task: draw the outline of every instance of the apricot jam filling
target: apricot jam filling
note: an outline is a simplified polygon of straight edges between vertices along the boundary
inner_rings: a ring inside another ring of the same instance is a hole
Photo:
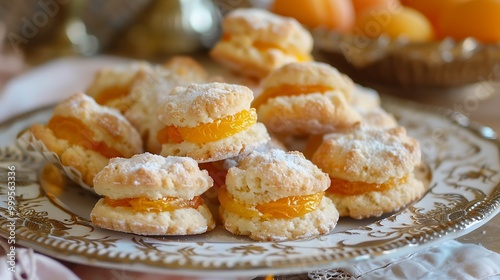
[[[94,140],[94,131],[88,129],[86,125],[80,120],[74,117],[65,117],[56,115],[51,118],[48,124],[48,128],[52,130],[55,136],[60,139],[63,139],[74,145],[78,145],[83,147],[86,149],[95,151],[107,158],[120,157],[124,157],[122,153],[104,143],[103,141],[98,141]]]
[[[223,187],[219,189],[218,196],[220,204],[228,211],[245,218],[253,218],[258,217],[265,220],[276,219],[290,219],[303,216],[308,213],[316,210],[324,195],[324,192],[319,192],[311,195],[299,196],[293,196],[282,198],[272,202],[260,204],[253,206],[238,200],[233,197],[227,192],[227,188]]]
[[[295,96],[304,94],[317,93],[323,93],[332,89],[333,88],[321,85],[293,85],[286,84],[275,87],[272,87],[265,90],[252,102],[252,107],[257,108],[267,102],[269,99],[274,98],[281,96]]]
[[[184,208],[193,208],[197,209],[203,202],[203,200],[200,196],[196,196],[190,200],[185,200],[175,197],[164,197],[158,200],[153,200],[146,198],[142,197],[136,198],[112,199],[108,197],[104,197],[105,204],[111,207],[128,207],[132,208],[136,211],[143,212],[160,212],[173,211],[177,209]]]
[[[348,181],[336,178],[331,178],[331,184],[327,191],[328,192],[340,195],[358,195],[366,193],[375,191],[382,192],[386,191],[396,186],[407,183],[408,177],[404,176],[400,178],[394,178],[380,184],[376,183],[370,183],[355,181]]]
[[[131,86],[132,85],[129,84],[125,85],[116,85],[108,87],[102,90],[99,94],[95,96],[95,100],[98,104],[103,105],[105,105],[114,100],[128,96],[130,92],[130,88]]]
[[[236,114],[228,116],[223,118],[217,119],[213,123],[202,124],[195,127],[178,127],[171,125],[165,127],[157,132],[157,141],[162,144],[171,143],[182,143],[184,140],[192,143],[201,144],[220,140],[240,132],[255,124],[257,120],[257,115],[255,109],[248,110],[244,110]]]
[[[298,62],[305,62],[312,61],[312,58],[310,54],[304,53],[292,47],[286,48],[275,43],[260,41],[256,41],[253,43],[253,47],[254,47],[259,50],[259,51],[264,52],[271,49],[277,49],[286,54],[293,56],[297,59]],[[226,33],[222,35],[221,41],[230,41],[232,36]]]

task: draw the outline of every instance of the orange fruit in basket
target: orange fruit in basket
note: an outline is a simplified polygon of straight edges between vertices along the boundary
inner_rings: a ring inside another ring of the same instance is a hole
[[[397,8],[402,4],[397,0],[352,0],[353,6],[354,6],[355,14],[358,16],[365,11],[378,8],[382,8],[393,9]]]
[[[437,26],[437,23],[442,16],[453,7],[462,3],[471,0],[401,0],[401,3],[406,6],[413,8],[419,11],[425,15],[431,22],[433,26]]]
[[[350,30],[354,23],[355,18],[353,5],[351,0],[311,0],[307,1],[301,0],[275,0],[269,9],[275,13],[284,16],[296,18],[299,22],[310,28],[313,28],[323,26],[329,29],[336,30],[340,32],[345,32]]]
[[[384,34],[392,38],[404,37],[413,42],[423,42],[432,40],[434,37],[434,30],[429,20],[421,13],[411,8],[402,6],[398,9],[376,9],[365,12],[357,18],[354,29],[355,34],[367,37],[374,38]]]
[[[438,29],[441,36],[445,37],[450,36],[456,39],[463,39],[469,37],[473,37],[479,41],[487,43],[500,42],[500,0],[476,0],[465,2],[452,8],[445,14],[443,16],[438,23]]]

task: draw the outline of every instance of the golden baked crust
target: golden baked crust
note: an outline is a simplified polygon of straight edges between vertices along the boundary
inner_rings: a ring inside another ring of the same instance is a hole
[[[88,139],[95,141],[103,141],[106,145],[115,149],[121,153],[125,157],[130,157],[143,151],[141,138],[136,130],[123,115],[120,114],[117,110],[98,105],[92,98],[82,93],[76,93],[56,106],[53,112],[53,116],[73,117],[81,121],[88,129],[93,131],[93,139]]]
[[[172,57],[164,63],[164,67],[173,73],[177,78],[182,80],[181,83],[186,82],[200,82],[208,80],[208,74],[204,68],[196,60],[191,57],[187,56],[178,55]]]
[[[108,146],[129,157],[137,153],[142,153],[142,142],[137,132],[127,120],[116,110],[97,105],[92,98],[82,93],[78,93],[63,101],[54,109],[53,116],[73,117],[82,122],[92,133],[92,138],[88,138],[89,142],[103,142]],[[35,124],[28,130],[33,134],[35,138],[43,142],[48,149],[57,154],[62,164],[66,166],[71,166],[77,169],[81,173],[83,182],[92,188],[94,176],[108,164],[109,158],[98,151],[89,149],[78,143],[71,143],[64,139],[57,138],[53,131],[47,125]]]
[[[102,105],[118,109],[123,113],[134,103],[134,97],[131,93],[133,88],[138,84],[140,84],[153,70],[153,66],[146,62],[138,62],[136,63],[132,63],[124,67],[113,67],[100,69],[96,74],[93,80],[86,90],[86,93],[94,98]],[[103,102],[100,101],[101,94],[109,90],[121,92],[118,98],[114,98]]]
[[[395,186],[383,192],[373,191],[358,195],[339,195],[327,191],[326,196],[332,200],[340,214],[341,217],[351,217],[356,219],[360,219],[372,217],[378,217],[385,213],[397,211],[408,204],[422,197],[426,190],[424,184],[414,176],[413,172],[411,172],[406,183]]]
[[[148,153],[136,155],[129,159],[119,158],[112,158],[109,163],[94,179],[94,188],[97,193],[113,199],[140,197],[148,198],[154,200],[164,197],[177,197],[185,199],[191,199],[202,194],[213,185],[213,181],[206,170],[200,170],[197,162],[190,158],[182,157],[165,157]]]
[[[185,156],[190,157],[201,163],[221,160],[248,153],[256,148],[265,144],[270,138],[266,128],[262,123],[256,123],[247,129],[235,134],[217,141],[198,144],[186,141],[179,143],[167,143],[162,145],[161,155],[166,156]]]
[[[420,163],[421,157],[421,153],[418,141],[406,135],[406,131],[403,127],[399,127],[388,129],[384,129],[368,127],[361,127],[345,134],[332,134],[325,136],[323,142],[313,155],[312,162],[332,177],[350,181],[357,181],[369,183],[383,183],[393,178],[401,178],[412,171],[416,165]]]
[[[94,177],[94,190],[99,194],[111,199],[143,198],[157,200],[167,197],[175,197],[180,199],[189,200],[201,195],[213,185],[213,181],[206,170],[200,170],[196,161],[190,158],[174,157],[164,157],[148,153],[144,153],[128,159],[120,158],[111,159],[109,164]],[[205,232],[214,228],[215,224],[211,214],[204,201],[197,208],[190,207],[180,208],[168,211],[139,211],[132,207],[116,206],[111,206],[102,199],[95,206],[91,213],[92,222],[98,226],[109,229],[145,235],[174,235],[197,234]]]
[[[254,240],[263,241],[280,241],[314,237],[319,235],[326,234],[336,227],[339,218],[339,214],[335,206],[329,198],[323,197],[317,209],[301,217],[289,219],[273,219],[264,221],[257,218],[250,219],[242,217],[225,210],[223,206],[219,206],[219,216],[224,227],[230,232],[237,235],[247,235]]]
[[[34,124],[36,125],[31,126],[29,130],[33,134],[35,138],[43,142],[47,148],[49,150],[57,154],[61,163],[65,166],[71,166],[80,172],[83,182],[90,187],[93,187],[93,180],[96,174],[104,168],[110,160],[96,151],[86,149],[81,146],[70,144],[67,140],[58,139],[46,125]]]
[[[313,42],[312,37],[308,31],[297,21],[293,18],[280,16],[262,9],[246,8],[242,8],[231,11],[223,20],[222,25],[224,33],[232,35],[245,35],[259,41],[267,42],[271,42],[286,48],[290,47],[295,48],[305,53],[312,51]]]
[[[239,162],[238,166],[229,169],[226,178],[226,186],[228,194],[237,200],[253,206],[276,201],[284,198],[311,195],[321,193],[329,187],[330,183],[329,177],[297,151],[287,152],[277,149],[272,149],[265,152],[254,151]],[[334,204],[327,198],[322,196],[317,208],[304,215],[288,219],[278,218],[265,219],[258,216],[252,218],[244,217],[230,211],[226,210],[224,206],[220,206],[219,215],[225,228],[232,233],[240,235],[248,235],[255,240],[266,241],[278,241],[310,237],[327,233],[335,227],[339,216]]]
[[[192,83],[201,83],[205,82],[207,78],[207,74],[203,68],[194,60],[187,57],[175,56],[165,64],[166,68],[162,67],[154,67],[142,81],[132,88],[131,94],[134,98],[133,104],[124,112],[124,116],[136,127],[142,137],[145,146],[145,150],[157,154],[161,153],[161,145],[157,140],[156,136],[158,131],[165,126],[157,117],[157,110],[169,95],[174,87],[179,86],[186,86]]]
[[[157,212],[141,212],[125,207],[111,207],[104,203],[104,199],[100,199],[90,213],[92,223],[102,228],[142,235],[187,235],[204,233],[214,228],[215,224],[212,215],[205,203],[201,204],[197,209],[191,208],[183,208],[172,211]]]
[[[229,169],[226,179],[227,190],[233,197],[237,199],[253,205],[274,201],[284,197],[310,195],[326,190],[330,185],[330,181],[329,176],[308,160],[299,152],[295,151],[291,152],[287,152],[277,149],[273,149],[266,152],[259,152],[255,151],[251,153],[241,161],[237,167],[233,167]]]
[[[343,94],[339,91],[329,91],[324,93],[312,93],[304,95],[290,96],[282,96],[270,99],[264,104],[260,106],[257,110],[259,121],[263,122],[271,132],[295,135],[320,134],[349,129],[353,127],[361,121],[361,116],[348,103]]]
[[[341,92],[344,96],[346,100],[350,100],[352,93],[355,89],[355,86],[352,80],[345,74],[341,73],[335,68],[328,64],[320,62],[304,62],[300,63],[289,63],[271,72],[262,82],[262,86],[264,91],[269,88],[273,88],[285,85],[295,86],[322,86]]]
[[[380,97],[377,91],[373,90],[374,89],[364,87],[359,85],[355,85],[353,90],[352,90],[350,99],[348,100],[351,106],[352,106],[359,112],[364,112],[373,110],[377,108],[380,108],[381,104]]]
[[[282,17],[260,9],[238,9],[229,13],[224,19],[222,23],[222,28],[224,33],[223,40],[220,40],[209,53],[214,59],[224,64],[235,71],[248,75],[260,78],[265,77],[270,71],[288,63],[301,60],[297,55],[308,57],[312,49],[313,40],[309,32],[298,23],[295,19]],[[258,42],[273,47],[260,49],[254,45]],[[228,35],[229,39],[224,40]]]
[[[377,107],[370,110],[360,112],[361,117],[362,121],[361,120],[362,125],[367,126],[382,128],[393,128],[398,126],[397,122],[393,115],[387,112],[381,107]]]
[[[166,99],[158,111],[158,118],[166,125],[173,125],[179,127],[194,127],[199,125],[213,122],[214,120],[238,113],[244,110],[248,110],[253,99],[253,92],[248,88],[244,86],[214,82],[203,84],[192,84],[186,87],[176,87]]]

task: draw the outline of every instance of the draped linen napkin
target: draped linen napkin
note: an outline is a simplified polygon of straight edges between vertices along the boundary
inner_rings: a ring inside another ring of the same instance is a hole
[[[315,279],[454,279],[500,279],[500,255],[478,245],[466,244],[455,241],[449,241],[419,252],[402,257],[373,261],[362,261],[337,269],[323,272],[323,276],[318,273],[310,273],[308,278]],[[96,71],[102,67],[124,65],[131,61],[126,59],[106,56],[88,58],[66,58],[55,60],[27,72],[9,81],[0,93],[0,123],[13,116],[33,109],[57,103],[79,91],[84,91],[93,78]],[[18,268],[23,269],[25,274],[31,277],[21,279],[79,279],[76,275],[65,266],[55,260],[27,249],[18,248],[18,259],[24,264]],[[230,279],[217,277],[201,277],[193,278],[151,275],[146,273],[127,272],[101,268],[91,269],[80,269],[76,266],[72,269],[92,280],[92,273],[107,274],[113,279],[119,279],[115,274],[119,272],[124,273],[131,279]],[[7,256],[1,256],[0,261],[0,279],[15,279],[16,275],[8,270],[7,261]],[[1,237],[0,242],[6,242]],[[256,276],[242,279],[251,279]],[[288,278],[292,279],[304,279],[302,278]]]

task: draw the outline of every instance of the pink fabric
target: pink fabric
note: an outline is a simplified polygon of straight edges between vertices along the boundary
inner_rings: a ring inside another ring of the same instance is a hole
[[[36,280],[76,280],[80,278],[62,264],[55,260],[40,254],[34,253],[32,249],[20,248],[16,245],[15,254],[15,265],[8,261],[12,259],[6,254],[0,258],[0,279],[5,280],[29,279]],[[10,246],[5,239],[0,238],[0,245],[4,248],[4,252]]]

